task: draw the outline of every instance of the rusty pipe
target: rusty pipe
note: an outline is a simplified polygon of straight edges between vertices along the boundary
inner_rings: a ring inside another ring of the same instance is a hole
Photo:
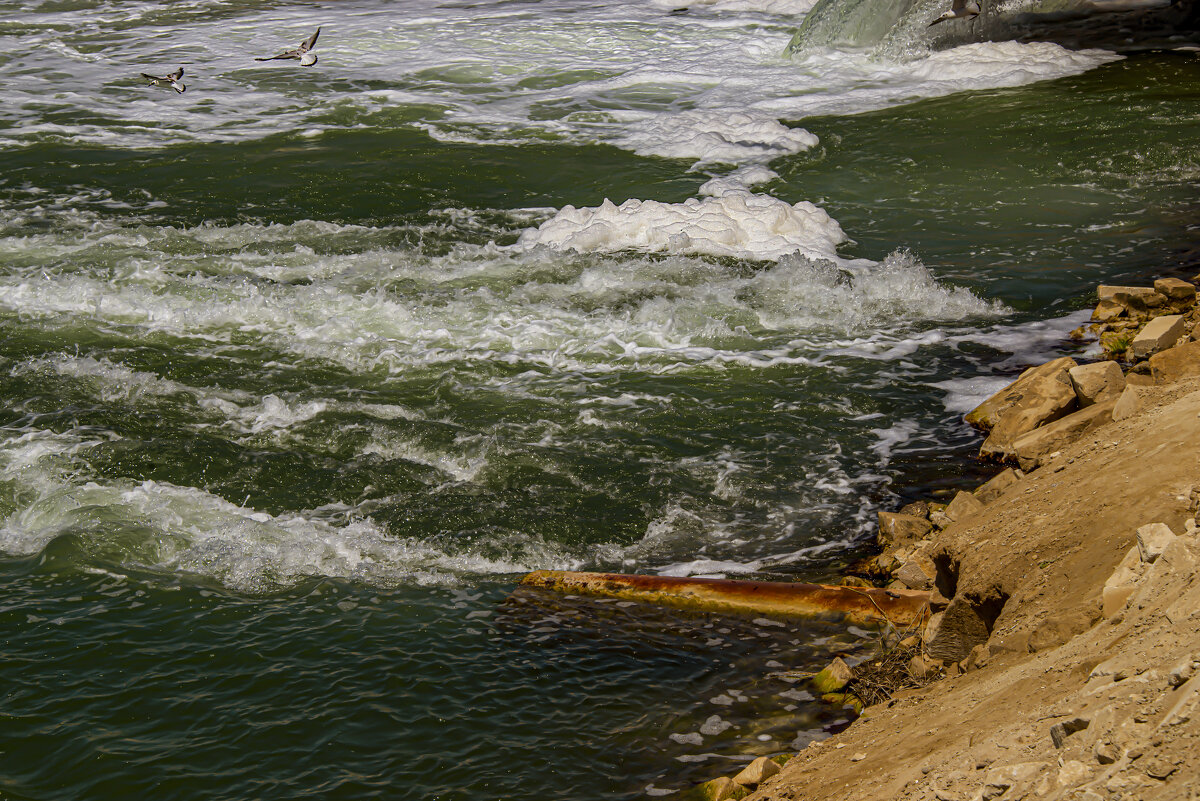
[[[781,616],[839,618],[849,623],[864,624],[881,624],[889,622],[898,627],[908,626],[922,619],[928,612],[929,592],[850,587],[788,582],[771,582],[564,571],[539,570],[526,575],[520,585],[561,592],[605,596],[689,609],[726,612],[773,614]]]

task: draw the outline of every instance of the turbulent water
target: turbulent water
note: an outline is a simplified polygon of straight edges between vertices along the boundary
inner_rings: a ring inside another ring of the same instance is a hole
[[[0,2],[0,651],[5,667],[0,795],[16,799],[205,798],[631,799],[665,794],[760,754],[792,751],[847,722],[788,677],[837,653],[868,654],[872,633],[777,621],[688,618],[612,603],[506,598],[523,572],[544,567],[813,580],[832,578],[871,539],[873,513],[906,495],[971,483],[960,458],[975,442],[959,415],[1078,326],[1094,285],[1194,264],[1196,187],[1200,180],[1199,58],[1170,52],[1128,58],[1043,44],[948,42],[904,33],[902,47],[848,47],[837,38],[784,55],[811,4],[803,0],[271,3],[265,2]],[[316,66],[252,59],[295,47],[320,26]],[[140,80],[184,67],[184,94]]]

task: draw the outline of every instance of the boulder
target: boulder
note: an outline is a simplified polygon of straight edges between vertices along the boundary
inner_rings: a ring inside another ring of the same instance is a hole
[[[819,694],[830,694],[841,690],[853,679],[853,672],[845,662],[840,657],[834,659],[829,665],[814,676],[812,682]]]
[[[1168,315],[1153,319],[1136,335],[1130,346],[1131,351],[1134,359],[1143,359],[1173,346],[1183,335],[1185,331],[1185,323],[1183,315]]]
[[[973,515],[983,509],[984,504],[971,492],[959,491],[945,509],[944,513],[952,522],[959,522]]]
[[[745,797],[749,794],[747,790],[728,777],[720,777],[704,783],[693,788],[681,797],[687,801],[737,801]]]
[[[966,422],[988,432],[996,426],[1004,414],[1020,402],[1028,394],[1047,381],[1060,381],[1059,375],[1077,364],[1071,357],[1062,357],[1042,365],[1025,370],[1014,382],[999,391],[966,415]]]
[[[1141,527],[1136,531],[1137,546],[1142,562],[1147,563],[1153,563],[1162,553],[1168,545],[1175,540],[1176,536],[1166,524],[1160,523],[1152,523]]]
[[[1154,383],[1160,385],[1172,383],[1184,377],[1200,375],[1200,342],[1190,342],[1157,353],[1150,357],[1149,364]]]
[[[1080,406],[1085,407],[1110,398],[1116,398],[1124,388],[1125,382],[1124,375],[1119,365],[1112,361],[1102,361],[1071,368],[1068,373]]]
[[[1078,403],[1069,375],[1069,369],[1078,365],[1072,358],[1061,358],[1048,363],[1057,367],[1039,374],[1036,381],[1027,382],[1020,391],[1020,396],[1012,406],[1005,410],[980,449],[980,457],[1004,460],[1012,457],[1011,444],[1018,436],[1066,415],[1077,407]]]
[[[1127,385],[1111,410],[1111,420],[1118,421],[1134,416],[1142,407],[1141,394],[1135,384]]]
[[[1010,467],[1003,470],[994,476],[974,491],[974,495],[983,504],[991,503],[1002,495],[1007,489],[1022,480],[1017,472]]]
[[[1195,304],[1197,295],[1196,287],[1189,282],[1176,278],[1161,278],[1154,281],[1154,290],[1165,296],[1173,307],[1186,309]]]
[[[733,781],[740,785],[751,788],[756,787],[767,779],[779,773],[781,768],[777,763],[764,756],[754,760],[744,769],[733,777]]]
[[[962,597],[954,597],[944,612],[932,616],[926,630],[925,640],[926,644],[925,650],[928,655],[944,661],[958,662],[966,658],[974,647],[986,642],[990,632],[987,624],[980,616],[976,609]]]
[[[919,541],[932,531],[933,524],[926,518],[903,514],[880,511],[878,515],[879,529],[877,537],[878,544],[883,547],[895,547],[907,545]]]
[[[1102,285],[1098,287],[1098,297],[1101,302],[1110,301],[1122,306],[1131,315],[1136,316],[1166,306],[1169,298],[1150,287],[1110,286]]]
[[[1030,471],[1045,463],[1049,456],[1077,439],[1084,433],[1113,419],[1113,411],[1118,401],[1113,399],[1089,406],[1060,419],[1022,435],[1013,442],[1012,452],[1023,471]]]

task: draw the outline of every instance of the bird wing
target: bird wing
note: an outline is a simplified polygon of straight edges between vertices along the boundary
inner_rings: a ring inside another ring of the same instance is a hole
[[[140,73],[143,78],[149,80],[152,84],[156,84],[164,79],[159,77],[144,73]]]
[[[967,0],[952,0],[951,10],[955,12],[960,12],[964,10],[967,4]]]
[[[315,33],[299,46],[298,52],[302,54],[310,50],[315,44],[320,33],[320,28],[319,26]]]
[[[181,67],[177,70],[167,75],[166,78],[171,81],[175,82],[179,81],[182,77],[184,73],[184,69],[185,68]]]
[[[294,49],[285,51],[271,57],[261,58],[255,58],[256,61],[264,61],[282,59],[288,59],[299,58],[301,54],[300,49]]]

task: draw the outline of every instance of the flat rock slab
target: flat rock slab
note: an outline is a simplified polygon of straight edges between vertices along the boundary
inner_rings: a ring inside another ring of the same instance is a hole
[[[1018,437],[1013,444],[1013,451],[1022,470],[1029,471],[1035,469],[1045,462],[1046,457],[1068,445],[1086,432],[1111,420],[1118,400],[1114,399],[1091,405]]]
[[[1183,335],[1185,331],[1185,323],[1183,315],[1168,315],[1153,319],[1136,335],[1130,346],[1132,352],[1135,359],[1143,359],[1173,346]]]
[[[1025,373],[1012,385],[1006,399],[1011,399],[1011,405],[1004,409],[981,448],[979,456],[1004,461],[1014,458],[1013,441],[1019,436],[1066,415],[1078,406],[1076,393],[1069,376],[1069,370],[1079,365],[1072,359],[1064,356]]]
[[[1059,380],[1058,375],[1078,365],[1071,357],[1061,357],[1041,365],[1027,369],[1012,383],[999,391],[966,415],[965,419],[970,424],[985,430],[991,430],[997,425],[1003,415],[1043,382],[1049,380]]]
[[[1168,298],[1151,287],[1141,287],[1102,285],[1098,287],[1098,297],[1101,302],[1108,301],[1121,305],[1130,312],[1140,313],[1163,307],[1168,304]]]

